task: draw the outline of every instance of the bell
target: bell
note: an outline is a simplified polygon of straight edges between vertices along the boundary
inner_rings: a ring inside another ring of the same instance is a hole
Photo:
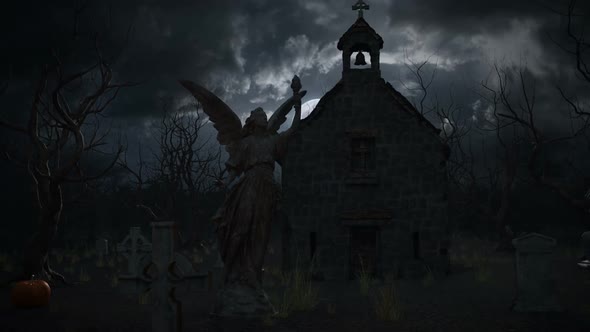
[[[367,64],[365,60],[364,54],[362,52],[358,52],[356,57],[354,65],[360,66],[361,65],[365,65]]]

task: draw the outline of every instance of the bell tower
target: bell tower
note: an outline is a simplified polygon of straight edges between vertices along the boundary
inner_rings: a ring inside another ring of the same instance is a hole
[[[363,10],[369,10],[369,5],[360,0],[352,6],[352,10],[358,11],[358,17],[354,24],[346,31],[338,41],[337,48],[342,51],[343,67],[342,74],[344,78],[354,75],[366,75],[380,77],[380,67],[379,65],[380,51],[383,47],[383,40],[369,24],[363,19]],[[366,63],[364,52],[370,56],[370,68],[355,68],[351,67],[351,58],[354,53],[355,57],[354,65],[365,65]]]

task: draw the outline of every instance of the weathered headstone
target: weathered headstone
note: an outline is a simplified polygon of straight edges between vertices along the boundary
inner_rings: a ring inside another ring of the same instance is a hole
[[[207,270],[203,271],[196,271],[191,262],[186,256],[178,252],[174,252],[170,261],[175,263],[175,267],[186,279],[192,282],[183,283],[177,286],[176,290],[183,292],[188,292],[196,290],[203,290],[207,288],[207,279],[208,277]],[[150,266],[153,261],[153,257],[152,254],[148,254],[141,259],[138,265],[139,270],[138,275],[143,274],[146,269]],[[143,283],[139,280],[134,287],[132,282],[125,283],[129,286],[125,288],[131,292],[136,293],[144,289]],[[155,251],[156,244],[151,243]]]
[[[136,278],[140,272],[141,268],[139,263],[144,256],[150,253],[152,249],[152,245],[141,233],[141,227],[131,227],[129,233],[121,243],[117,244],[117,252],[127,258],[128,262],[128,268],[127,275],[121,276],[124,278]]]
[[[562,310],[556,298],[555,272],[553,252],[556,245],[556,240],[550,237],[535,233],[531,233],[515,239],[512,242],[516,250],[516,295],[513,305],[513,310],[521,312],[536,312],[559,311]]]
[[[96,254],[101,258],[108,255],[109,252],[108,241],[107,239],[104,239],[100,238],[102,239],[97,239],[95,244]]]
[[[176,297],[176,290],[180,290],[183,294],[192,291],[205,289],[205,283],[207,279],[207,274],[195,273],[189,260],[181,254],[174,251],[175,222],[152,222],[152,250],[151,255],[145,255],[138,265],[140,270],[136,278],[125,278],[120,281],[125,289],[132,289],[138,294],[150,290],[149,297],[152,307],[152,332],[176,332],[181,331],[182,320],[180,306],[181,302]],[[151,257],[150,262],[145,262],[146,257]]]
[[[182,279],[181,272],[177,271],[175,262],[173,261],[174,251],[174,222],[154,222],[152,225],[152,243],[156,244],[155,249],[152,253],[152,272],[144,280],[151,285],[152,317],[152,332],[158,332],[181,331],[180,304],[175,297],[173,285]]]

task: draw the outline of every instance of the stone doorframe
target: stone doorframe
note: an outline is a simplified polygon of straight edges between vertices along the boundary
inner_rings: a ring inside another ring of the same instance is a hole
[[[349,258],[348,265],[346,272],[345,280],[349,280],[352,272],[352,268],[350,259],[351,255],[351,235],[355,227],[374,227],[376,234],[376,260],[375,272],[378,277],[383,273],[383,262],[381,234],[381,230],[383,226],[391,223],[392,217],[390,210],[380,209],[376,209],[372,210],[353,210],[343,212],[340,217],[340,224],[345,228],[348,235],[348,239],[345,256]]]

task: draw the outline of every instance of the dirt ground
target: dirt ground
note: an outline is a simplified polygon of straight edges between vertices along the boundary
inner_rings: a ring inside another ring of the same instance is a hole
[[[565,311],[552,313],[515,313],[510,308],[515,292],[514,259],[511,253],[494,253],[474,263],[473,257],[456,257],[451,275],[443,279],[425,278],[417,280],[395,280],[402,317],[396,321],[377,320],[372,292],[379,287],[379,280],[372,285],[369,296],[362,296],[358,281],[338,282],[314,282],[313,286],[318,290],[318,302],[312,310],[292,313],[283,318],[242,321],[233,321],[214,319],[209,316],[215,292],[205,290],[188,294],[177,294],[183,305],[183,331],[364,331],[395,331],[406,332],[431,331],[435,332],[488,331],[508,332],[541,331],[590,331],[590,271],[579,269],[576,265],[577,258],[575,253],[561,250],[557,256],[556,265],[558,283],[557,296]],[[53,288],[50,307],[26,310],[13,308],[9,300],[9,288],[0,288],[0,332],[30,331],[59,332],[90,331],[151,331],[149,304],[140,304],[137,295],[123,295],[112,283],[112,276],[103,268],[82,259],[77,266],[88,265],[84,273],[90,280],[74,286]],[[268,293],[278,292],[279,288],[269,287]],[[7,277],[5,272],[0,278]]]

